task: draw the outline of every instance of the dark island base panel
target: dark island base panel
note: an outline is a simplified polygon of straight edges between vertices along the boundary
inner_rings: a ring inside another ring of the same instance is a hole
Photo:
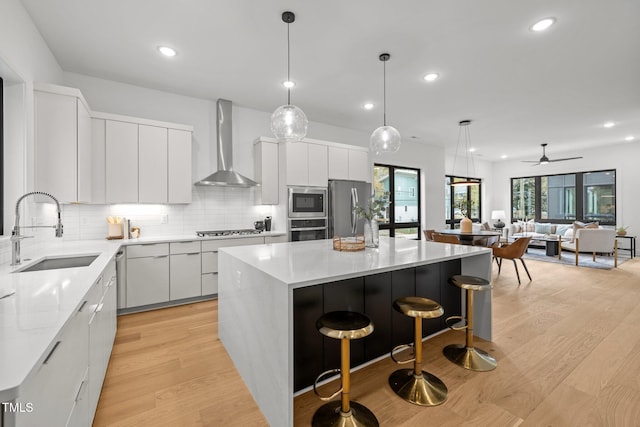
[[[392,306],[394,299],[405,296],[422,296],[438,302],[443,306],[445,313],[441,318],[423,320],[423,336],[427,336],[446,328],[444,320],[448,316],[461,314],[461,293],[460,289],[448,283],[448,277],[461,273],[461,259],[444,262],[301,288],[293,290],[294,324],[294,390],[298,391],[313,384],[317,376],[323,371],[340,367],[340,341],[325,337],[318,332],[315,325],[316,321],[323,313],[339,310],[357,311],[367,314],[374,323],[374,332],[367,338],[351,341],[351,366],[355,367],[365,362],[389,353],[392,348],[401,344],[409,344],[413,342],[413,319],[396,312]]]

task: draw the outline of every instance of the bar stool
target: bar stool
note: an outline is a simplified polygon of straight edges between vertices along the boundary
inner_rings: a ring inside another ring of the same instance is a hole
[[[492,286],[489,281],[478,277],[459,275],[454,275],[449,280],[450,283],[466,290],[466,319],[462,316],[452,316],[446,319],[446,323],[448,327],[454,330],[462,330],[466,329],[466,344],[453,344],[446,346],[443,350],[444,355],[452,362],[466,369],[477,371],[489,371],[494,369],[498,366],[495,358],[480,349],[474,348],[473,339],[473,315],[474,311],[473,302],[473,295],[474,291],[485,291],[490,290]],[[453,320],[459,321],[466,320],[466,325],[458,327],[449,324]]]
[[[323,401],[329,401],[341,393],[341,400],[324,404],[315,413],[312,420],[313,427],[335,426],[353,427],[360,426],[379,426],[379,422],[373,413],[363,405],[349,400],[350,390],[350,340],[366,337],[373,332],[374,328],[372,321],[365,314],[347,311],[335,311],[324,314],[317,320],[316,326],[320,333],[328,337],[341,340],[341,368],[329,370],[322,373],[316,378],[313,388],[316,395]],[[325,397],[320,395],[317,390],[317,384],[322,377],[340,372],[341,378],[341,388],[330,396]]]
[[[414,362],[414,369],[400,369],[391,374],[389,381],[390,386],[395,393],[408,402],[423,406],[435,406],[443,403],[447,398],[448,390],[444,383],[434,375],[422,370],[422,319],[438,318],[444,314],[442,306],[436,302],[426,298],[409,296],[396,299],[393,304],[395,310],[407,316],[415,318],[414,327],[414,358],[402,361],[398,361],[395,357],[396,351],[412,348],[409,344],[399,345],[392,350],[391,357],[395,363],[400,364]]]

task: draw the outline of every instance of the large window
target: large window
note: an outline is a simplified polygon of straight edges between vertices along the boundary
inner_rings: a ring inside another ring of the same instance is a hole
[[[379,198],[388,191],[390,204],[380,223],[380,234],[392,237],[400,237],[414,239],[418,239],[420,234],[420,174],[418,169],[375,164],[374,169],[374,197]]]
[[[4,82],[1,76],[0,78],[0,236],[4,235],[4,217],[3,219],[4,208],[3,204],[4,198],[4,105],[3,88]]]
[[[605,171],[581,172],[576,173],[515,178],[511,178],[511,191],[512,221],[534,219],[535,221],[561,223],[570,223],[575,220],[586,221],[597,221],[602,225],[616,225],[615,206],[615,169]]]
[[[449,228],[459,228],[460,221],[465,215],[475,222],[480,222],[481,202],[481,181],[477,179],[478,185],[464,185],[454,186],[450,185],[452,182],[474,180],[468,178],[452,176],[446,176],[445,181],[445,213],[446,223]]]

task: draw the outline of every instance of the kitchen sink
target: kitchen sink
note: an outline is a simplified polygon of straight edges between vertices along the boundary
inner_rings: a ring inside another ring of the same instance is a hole
[[[46,270],[70,268],[89,266],[99,255],[78,255],[80,256],[57,257],[46,257],[39,261],[28,266],[16,270],[15,272],[29,272]]]

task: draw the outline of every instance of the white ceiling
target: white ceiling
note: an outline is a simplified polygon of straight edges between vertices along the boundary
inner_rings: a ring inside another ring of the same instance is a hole
[[[460,120],[471,119],[471,143],[485,160],[497,160],[501,154],[536,159],[541,155],[540,143],[548,141],[547,154],[550,158],[580,154],[581,148],[619,143],[632,134],[640,144],[640,0],[446,0],[325,0],[321,1],[249,0],[55,0],[21,0],[64,70],[200,98],[226,98],[241,106],[270,112],[286,101],[286,91],[280,84],[286,77],[286,26],[280,14],[287,9],[296,13],[296,22],[291,25],[291,76],[297,85],[292,92],[292,103],[302,108],[310,120],[369,132],[382,124],[382,65],[378,54],[389,51],[391,59],[387,64],[387,123],[397,128],[404,138],[444,146],[454,153]],[[545,33],[533,33],[528,27],[548,15],[557,18],[557,23]],[[161,57],[155,49],[161,43],[174,47],[179,55],[172,59]],[[440,72],[441,78],[431,84],[421,78],[428,72]],[[360,107],[366,100],[378,105],[370,112]],[[606,130],[602,125],[608,119],[618,125]]]

